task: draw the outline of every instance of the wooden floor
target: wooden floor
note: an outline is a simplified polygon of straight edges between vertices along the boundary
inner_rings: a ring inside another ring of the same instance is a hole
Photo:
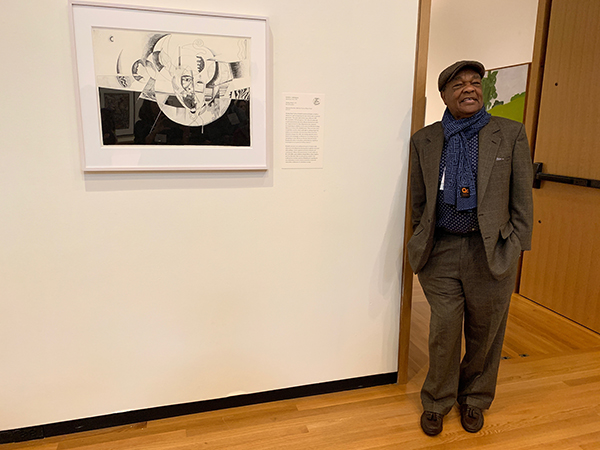
[[[461,429],[456,408],[446,417],[442,434],[433,438],[424,435],[419,427],[420,407],[419,389],[425,375],[427,363],[426,339],[428,316],[428,308],[417,283],[414,296],[410,380],[406,386],[386,386],[226,410],[17,444],[0,445],[0,450],[24,449],[37,450],[167,450],[217,449],[240,450],[287,450],[482,449],[563,449],[600,450],[600,336],[518,296],[513,297],[504,350],[505,359],[501,364],[496,401],[486,414],[484,429],[476,434],[470,434]]]

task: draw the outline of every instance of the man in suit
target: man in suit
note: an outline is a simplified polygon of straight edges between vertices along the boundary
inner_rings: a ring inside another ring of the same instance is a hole
[[[530,249],[533,217],[532,206],[532,164],[527,138],[522,124],[487,114],[483,104],[482,81],[485,71],[484,66],[476,61],[459,61],[445,69],[439,76],[438,85],[442,99],[447,106],[442,120],[420,130],[411,138],[411,182],[413,235],[407,246],[411,267],[417,273],[431,309],[429,344],[429,370],[421,392],[421,399],[424,411],[421,417],[421,426],[426,435],[435,436],[442,431],[444,416],[458,403],[463,427],[469,432],[478,432],[483,426],[483,410],[490,408],[494,395],[511,294],[514,288],[519,256],[521,251]],[[464,356],[461,361],[461,339],[463,324],[466,347]]]

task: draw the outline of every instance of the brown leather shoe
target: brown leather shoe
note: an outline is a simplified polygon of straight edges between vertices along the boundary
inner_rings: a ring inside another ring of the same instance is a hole
[[[436,436],[442,431],[443,427],[443,415],[441,414],[430,411],[424,411],[421,417],[421,427],[425,433],[429,436]]]
[[[466,404],[462,404],[460,407],[461,423],[464,429],[468,432],[473,433],[477,433],[483,427],[484,421],[483,413],[481,409],[477,407],[470,405]]]

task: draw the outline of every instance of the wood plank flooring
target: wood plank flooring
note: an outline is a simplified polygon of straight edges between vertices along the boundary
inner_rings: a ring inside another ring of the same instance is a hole
[[[237,408],[23,443],[0,445],[0,450],[28,449],[33,450],[176,450],[209,449],[248,450],[300,450],[483,449],[561,449],[600,450],[600,336],[518,296],[513,297],[504,351],[506,358],[501,364],[496,401],[485,416],[485,426],[479,433],[469,434],[462,429],[456,408],[445,418],[444,431],[435,438],[425,436],[419,428],[420,407],[419,390],[427,369],[427,339],[428,307],[416,282],[412,318],[411,359],[410,382],[405,386],[393,385]]]

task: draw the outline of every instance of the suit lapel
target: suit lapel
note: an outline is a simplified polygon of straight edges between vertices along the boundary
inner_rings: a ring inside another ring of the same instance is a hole
[[[477,199],[478,207],[480,207],[482,199],[484,198],[488,183],[496,158],[497,152],[500,146],[501,138],[499,133],[500,129],[492,116],[491,122],[479,132],[479,146],[478,165],[477,188]]]

